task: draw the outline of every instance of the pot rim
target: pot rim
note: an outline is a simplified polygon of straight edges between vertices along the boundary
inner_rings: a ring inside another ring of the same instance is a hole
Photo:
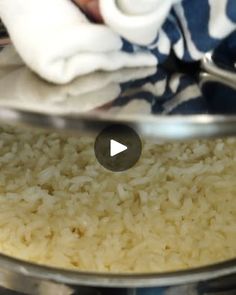
[[[8,256],[0,254],[0,271],[12,273],[19,276],[48,281],[52,281],[61,284],[65,284],[90,287],[102,287],[125,288],[134,288],[161,287],[193,283],[204,281],[211,280],[236,274],[236,258],[234,259],[219,263],[191,269],[173,272],[157,273],[150,273],[144,274],[140,273],[134,274],[121,274],[109,273],[87,272],[68,270],[52,267],[40,265],[28,262]]]

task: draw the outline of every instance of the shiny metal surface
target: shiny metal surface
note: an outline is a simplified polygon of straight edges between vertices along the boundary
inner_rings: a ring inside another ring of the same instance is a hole
[[[221,137],[226,136],[232,136],[236,134],[236,116],[213,116],[209,115],[187,116],[175,116],[171,117],[144,115],[143,116],[139,115],[138,122],[135,115],[119,115],[113,118],[106,112],[92,115],[66,116],[48,115],[40,113],[26,112],[13,108],[9,109],[5,108],[0,108],[0,120],[2,123],[46,129],[60,131],[64,133],[70,133],[74,135],[79,134],[87,134],[96,135],[104,128],[109,125],[116,123],[120,123],[128,125],[135,129],[142,136],[164,140],[181,140],[199,138]]]
[[[236,260],[192,270],[162,274],[119,275],[75,272],[35,265],[0,255],[0,286],[18,292],[28,294],[49,295],[53,294],[64,295],[74,294],[87,295],[103,295],[107,294],[130,295],[230,295],[236,295]],[[236,135],[236,113],[231,115],[221,114],[186,115],[140,114],[119,112],[115,114],[106,109],[97,109],[90,112],[76,113],[62,113],[52,112],[50,108],[35,111],[32,104],[28,110],[20,107],[17,96],[12,100],[0,101],[0,122],[5,123],[55,130],[63,132],[76,134],[87,133],[95,134],[108,124],[115,123],[125,123],[136,129],[141,135],[167,140],[176,140],[222,136]],[[235,83],[231,76],[209,70],[210,73],[200,73],[200,87],[203,88],[206,83],[220,83],[234,89]],[[0,291],[2,295],[7,290]],[[204,69],[208,68],[207,62]]]
[[[236,73],[219,68],[212,59],[212,55],[208,53],[202,61],[202,68],[206,71],[199,74],[199,84],[190,85],[186,91],[177,93],[175,97],[169,100],[153,94],[148,106],[144,105],[144,110],[138,107],[131,109],[129,104],[125,102],[122,106],[116,107],[120,99],[124,101],[132,95],[134,104],[137,102],[136,97],[150,88],[150,93],[155,90],[158,95],[161,91],[162,84],[154,79],[156,69],[148,69],[124,70],[114,73],[100,73],[78,78],[69,85],[59,86],[50,84],[40,79],[26,68],[18,59],[14,65],[9,60],[9,67],[5,63],[0,70],[0,122],[5,123],[54,130],[67,133],[78,134],[90,133],[95,135],[108,124],[118,123],[127,124],[135,129],[141,136],[163,140],[183,140],[187,139],[229,136],[236,135],[236,104],[232,105],[230,114],[225,113],[219,114],[212,114],[208,102],[208,98],[204,97],[202,99],[206,107],[197,113],[191,113],[192,109],[188,112],[183,113],[179,112],[171,114],[172,109],[182,101],[184,104],[186,92],[189,96],[193,90],[200,95],[203,88],[206,84],[217,83],[235,91],[232,95],[236,97]],[[171,90],[182,74],[174,73],[168,74],[167,70],[158,69],[157,74],[162,71],[166,76],[166,80],[174,77],[171,87]],[[124,97],[117,98],[114,92],[125,86]],[[156,107],[164,109],[161,113],[156,111]],[[193,82],[195,78],[190,76],[189,80]],[[145,110],[152,107],[149,113]],[[101,106],[96,103],[101,100]],[[91,84],[92,91],[88,90]],[[148,103],[143,100],[141,104]],[[143,80],[146,84],[142,86]]]
[[[236,70],[235,65],[232,65],[232,70],[234,67],[235,71],[226,70],[226,69],[219,67],[216,63],[213,58],[213,54],[211,53],[207,53],[202,60],[201,63],[203,70],[207,73],[214,75],[218,81],[223,82],[221,83],[226,83],[231,87],[232,87],[236,88]]]
[[[236,74],[235,77],[235,81],[232,79],[227,80],[225,79],[221,76],[216,76],[210,73],[206,72],[201,72],[199,76],[200,79],[199,80],[200,87],[202,87],[207,83],[217,83],[222,84],[236,90]],[[233,78],[232,76],[231,78]]]
[[[3,256],[0,256],[0,285],[6,288],[20,292],[24,292],[27,294],[55,294],[55,293],[64,295],[71,294],[77,294],[72,292],[79,292],[78,294],[109,294],[104,292],[104,288],[108,288],[111,290],[118,288],[127,294],[132,291],[136,294],[165,294],[180,294],[174,292],[180,290],[191,290],[195,292],[194,294],[218,294],[213,292],[215,289],[224,291],[231,295],[235,294],[236,286],[236,260],[231,261],[212,266],[209,266],[193,270],[161,274],[116,275],[108,274],[87,273],[68,271],[40,266],[24,262]],[[186,292],[181,294],[185,295],[193,293]]]

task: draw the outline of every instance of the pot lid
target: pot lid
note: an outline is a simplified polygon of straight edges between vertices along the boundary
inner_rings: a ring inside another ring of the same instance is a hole
[[[223,136],[236,135],[236,76],[235,61],[223,62],[210,53],[205,56],[201,64],[184,64],[171,57],[162,67],[154,68],[146,68],[124,69],[114,72],[98,72],[78,78],[67,85],[57,85],[51,84],[39,78],[24,65],[11,46],[6,46],[0,53],[0,118],[1,122],[60,131],[78,134],[85,133],[96,133],[107,125],[116,123],[129,125],[135,129],[143,136],[166,140],[179,140],[197,138],[206,138],[216,136]]]

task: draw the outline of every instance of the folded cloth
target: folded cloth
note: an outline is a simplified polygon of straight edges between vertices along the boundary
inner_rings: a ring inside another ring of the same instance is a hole
[[[110,71],[119,69],[125,67],[148,66],[156,65],[156,58],[148,51],[141,51],[135,54],[122,51],[123,43],[120,37],[105,25],[96,25],[89,22],[89,21],[71,1],[67,0],[0,0],[0,17],[7,28],[13,43],[18,52],[26,64],[43,78],[49,81],[57,83],[67,83],[77,76],[89,73],[98,70],[106,70]]]
[[[100,5],[101,13],[106,23],[123,37],[129,41],[141,45],[148,45],[155,40],[160,29],[167,17],[173,4],[181,0],[138,0],[140,1],[132,0],[99,0]]]
[[[41,112],[53,115],[63,115],[83,113],[92,111],[105,112],[113,117],[126,114],[138,116],[149,115],[173,115],[178,114],[185,115],[204,114],[208,113],[219,114],[235,114],[236,106],[235,95],[236,97],[236,87],[228,87],[226,84],[220,83],[218,78],[213,76],[208,80],[203,77],[200,82],[196,80],[194,75],[184,73],[182,65],[170,71],[165,70],[160,67],[149,68],[123,69],[112,73],[104,72],[98,72],[80,77],[65,85],[55,85],[42,80],[25,66],[12,46],[7,46],[0,54],[0,107],[16,108],[24,111]]]
[[[201,59],[206,52],[211,51],[218,47],[222,40],[236,30],[236,0],[146,0],[146,6],[143,5],[143,14],[139,4],[138,13],[133,0],[100,0],[100,4],[101,12],[106,23],[115,31],[132,43],[133,41],[136,46],[127,46],[129,51],[136,51],[138,45],[150,50],[156,57],[159,63],[163,62],[169,54],[172,48],[178,58],[188,61],[195,61]],[[145,0],[140,1],[145,3]]]
[[[100,0],[100,6],[106,25],[92,24],[72,2],[68,0],[0,0],[0,15],[9,32],[10,36],[15,47],[26,64],[43,78],[49,81],[60,84],[69,82],[78,76],[98,70],[112,71],[123,67],[154,66],[165,61],[172,49],[177,57],[186,61],[195,61],[201,59],[206,52],[213,50],[230,34],[236,30],[236,9],[235,0],[140,0],[140,4],[134,7],[134,0]],[[145,2],[145,6],[141,4]]]
[[[41,79],[26,67],[12,46],[7,46],[0,53],[0,107],[13,107],[24,111],[41,112],[48,114],[75,114],[87,112],[111,103],[122,93],[122,85],[134,80],[138,81],[156,73],[156,67],[139,68],[131,69],[123,69],[109,73],[107,72],[97,72],[82,76],[65,85],[55,85],[47,82]]]

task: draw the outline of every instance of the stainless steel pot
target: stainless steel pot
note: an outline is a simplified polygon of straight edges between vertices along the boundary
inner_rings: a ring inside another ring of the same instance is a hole
[[[129,275],[103,274],[78,272],[46,267],[28,263],[4,256],[0,256],[0,286],[7,289],[4,293],[0,290],[0,294],[11,294],[6,291],[13,290],[21,294],[54,295],[67,295],[71,294],[86,295],[104,295],[108,294],[131,295],[207,295],[236,295],[236,259],[231,261],[214,265],[191,270],[159,274],[145,274]]]
[[[46,267],[28,263],[8,257],[0,255],[0,289],[0,294],[12,294],[63,295],[75,294],[84,295],[103,295],[107,294],[132,295],[224,295],[236,295],[236,259],[224,263],[191,270],[159,274],[148,274],[126,275],[88,273],[69,271],[53,268]],[[139,122],[133,125],[139,130],[144,134],[161,138],[176,139],[230,135],[235,134],[236,118],[235,114],[232,116],[216,116],[212,117],[208,115],[200,116],[177,116],[170,118],[158,117],[154,118],[139,117]],[[27,112],[12,108],[8,110],[1,107],[0,112],[0,118],[4,121],[10,121],[19,124],[63,130],[77,131],[78,129],[87,131],[96,125],[99,130],[102,124],[110,123],[111,118],[102,113],[102,121],[100,113],[92,118],[88,115],[77,118],[58,116],[51,118],[50,114],[38,114]],[[230,87],[235,87],[235,74],[230,73],[225,76],[225,71],[219,71],[212,62],[211,56],[206,56],[202,64],[203,68],[209,72],[201,75],[202,85],[207,82],[216,81],[225,83]],[[135,121],[130,118],[120,117],[119,120],[131,124]],[[15,290],[14,294],[9,290]]]

